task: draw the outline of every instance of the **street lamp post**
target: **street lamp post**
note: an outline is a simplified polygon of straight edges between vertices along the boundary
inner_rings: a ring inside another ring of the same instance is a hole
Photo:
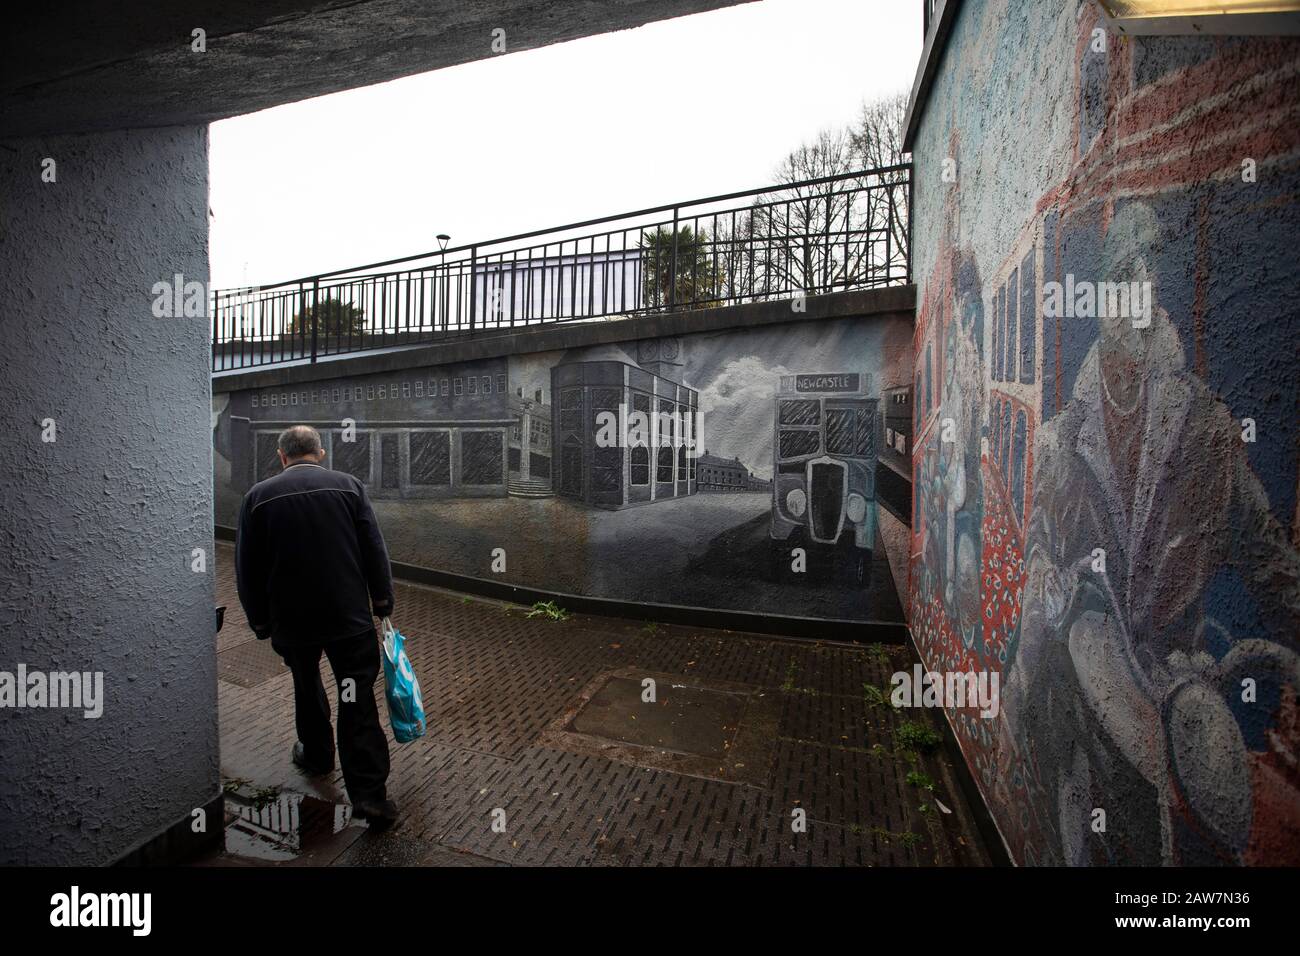
[[[448,289],[445,279],[445,250],[450,239],[450,235],[443,233],[438,233],[435,238],[439,245],[440,255],[438,274],[444,274],[444,290]],[[446,294],[446,299],[443,303],[444,319],[446,316],[450,301],[449,289]],[[435,281],[435,290],[436,288],[436,279]]]

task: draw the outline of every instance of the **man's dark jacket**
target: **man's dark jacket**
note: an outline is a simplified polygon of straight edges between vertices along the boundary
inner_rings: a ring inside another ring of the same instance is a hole
[[[236,569],[238,593],[251,627],[259,638],[270,637],[276,649],[327,643],[373,630],[372,606],[376,615],[392,614],[393,586],[388,553],[362,482],[351,476],[310,463],[295,463],[280,474],[255,484],[244,497],[237,530]]]

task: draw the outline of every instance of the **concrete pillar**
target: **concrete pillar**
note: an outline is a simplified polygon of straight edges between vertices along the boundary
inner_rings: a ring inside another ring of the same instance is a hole
[[[207,126],[185,126],[10,141],[0,152],[0,402],[5,424],[0,450],[0,671],[102,672],[102,716],[87,720],[83,708],[0,709],[0,864],[103,864],[112,862],[167,832],[188,833],[192,812],[220,799],[214,622],[211,392],[206,295],[201,317],[155,316],[155,283],[208,282]],[[219,838],[223,820],[208,812],[207,834]],[[42,182],[43,159],[54,160],[54,182]],[[201,549],[206,569],[196,573],[194,549]]]

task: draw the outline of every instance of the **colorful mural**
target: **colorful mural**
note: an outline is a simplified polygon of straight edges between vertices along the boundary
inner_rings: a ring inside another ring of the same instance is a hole
[[[348,471],[367,485],[395,561],[559,592],[626,600],[839,619],[902,622],[902,610],[880,530],[881,517],[902,527],[910,515],[910,451],[896,416],[887,425],[885,410],[909,405],[911,324],[902,316],[808,322],[590,346],[233,392],[214,399],[218,523],[231,526],[244,490],[277,471],[276,437],[287,424],[310,423],[323,434],[327,467]],[[893,444],[887,459],[878,453],[887,436]]]
[[[952,712],[958,739],[1016,861],[1027,864],[1300,864],[1300,518],[1297,513],[1297,261],[1293,243],[1300,230],[1300,47],[1295,39],[1097,37],[1095,4],[1040,5],[974,0],[963,4],[914,149],[918,184],[916,235],[921,298],[916,333],[911,622],[921,656],[933,669],[998,672],[1003,690],[1000,717]],[[957,182],[941,184],[940,166],[956,160]]]

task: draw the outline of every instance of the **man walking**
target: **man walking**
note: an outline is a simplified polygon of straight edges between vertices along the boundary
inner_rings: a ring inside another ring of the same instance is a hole
[[[292,761],[309,774],[321,775],[333,772],[335,749],[328,701],[318,668],[322,651],[329,660],[339,691],[337,741],[345,785],[356,817],[368,820],[372,828],[385,829],[397,820],[398,809],[385,793],[390,755],[372,689],[381,665],[372,613],[380,617],[392,614],[394,597],[389,556],[362,482],[350,475],[321,467],[325,454],[318,431],[301,425],[287,428],[277,440],[282,472],[253,486],[244,497],[237,529],[236,568],[238,593],[252,630],[259,639],[269,639],[293,672],[298,743],[293,748]]]

